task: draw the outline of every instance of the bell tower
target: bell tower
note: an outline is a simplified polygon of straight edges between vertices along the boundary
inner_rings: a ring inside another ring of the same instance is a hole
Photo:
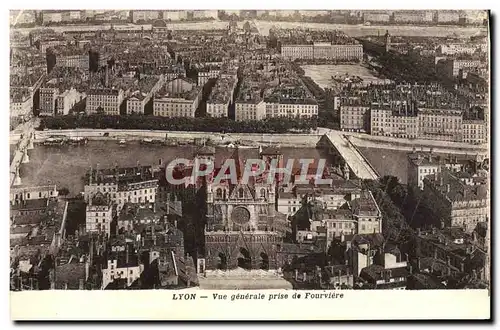
[[[385,37],[385,51],[387,54],[390,50],[391,42],[391,36],[388,31],[387,29],[386,32],[386,33],[384,37]]]

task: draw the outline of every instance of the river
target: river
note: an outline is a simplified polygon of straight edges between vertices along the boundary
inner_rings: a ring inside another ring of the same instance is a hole
[[[113,167],[117,164],[124,167],[136,165],[138,160],[141,165],[157,165],[160,158],[166,163],[176,158],[192,158],[196,149],[195,146],[166,147],[162,146],[144,145],[134,142],[129,143],[126,147],[120,147],[116,141],[90,141],[86,146],[73,146],[53,147],[38,145],[33,149],[29,151],[30,162],[21,166],[21,176],[23,185],[27,186],[32,185],[55,184],[59,187],[67,187],[73,195],[83,191],[82,177],[89,168],[98,164],[100,168],[108,168]],[[303,148],[281,147],[285,161],[290,158],[311,158],[315,159],[324,158],[324,152],[314,148]],[[217,156],[223,159],[229,158],[235,149],[217,147]],[[249,149],[240,149],[241,158],[245,159],[249,153],[256,151]]]

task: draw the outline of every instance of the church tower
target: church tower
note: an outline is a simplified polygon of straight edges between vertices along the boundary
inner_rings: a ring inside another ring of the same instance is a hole
[[[387,29],[386,32],[386,33],[384,37],[385,37],[385,50],[387,54],[390,50],[391,42],[391,36],[388,31]]]

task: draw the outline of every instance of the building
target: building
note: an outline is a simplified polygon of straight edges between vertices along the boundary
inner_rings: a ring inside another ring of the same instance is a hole
[[[282,57],[290,60],[301,59],[314,59],[314,47],[311,43],[306,45],[282,45],[281,48],[281,53]]]
[[[12,206],[23,201],[41,199],[45,199],[54,198],[58,196],[57,186],[53,185],[46,186],[21,187],[14,187],[10,189],[10,202]]]
[[[467,72],[471,71],[475,71],[482,66],[481,61],[474,59],[446,59],[438,63],[437,71],[441,72],[451,79],[458,77],[467,77]]]
[[[413,103],[408,104],[405,102],[393,102],[389,103],[372,103],[370,113],[370,134],[378,136],[386,136],[406,138],[416,138],[420,136],[418,116],[416,108]],[[358,126],[361,121],[358,113]],[[356,118],[354,115],[350,118]]]
[[[131,90],[131,95],[127,98],[126,105],[126,114],[144,114],[146,105],[151,101],[155,93],[160,90],[164,83],[164,79],[163,75],[159,77],[155,76],[148,76],[144,77],[138,81],[138,90]]]
[[[436,20],[438,24],[458,24],[460,19],[460,11],[454,11],[438,10],[436,13]]]
[[[198,86],[202,86],[206,84],[207,83],[209,79],[215,79],[219,77],[221,73],[220,69],[221,68],[217,67],[207,66],[209,67],[204,67],[198,70]]]
[[[422,191],[424,187],[424,179],[427,175],[436,173],[440,171],[442,163],[441,158],[431,152],[427,153],[423,153],[419,152],[418,153],[414,150],[413,152],[408,154],[408,164],[407,179],[408,185],[418,186]]]
[[[194,20],[195,19],[218,19],[218,11],[216,10],[195,10],[192,12]]]
[[[110,199],[109,193],[105,194],[101,192],[96,192],[93,196],[89,196],[88,200],[88,204],[86,207],[86,232],[95,233],[104,233],[108,238],[111,234],[111,224],[116,214],[114,205],[111,198]]]
[[[347,61],[358,61],[362,60],[363,54],[363,46],[360,44],[334,44],[326,42],[316,42],[312,44],[300,45],[285,44],[281,46],[281,53],[282,57],[290,60],[301,59],[323,59]]]
[[[44,11],[41,13],[42,19],[42,24],[45,25],[52,23],[58,23],[62,22],[63,16],[62,12],[56,11]]]
[[[438,46],[436,50],[438,54],[442,55],[451,56],[449,55],[467,54],[471,55],[478,52],[478,51],[483,52],[487,51],[487,43],[481,43],[479,44],[467,42],[468,43],[452,43],[442,44]]]
[[[478,223],[484,222],[488,223],[489,219],[489,202],[488,181],[486,177],[481,177],[465,172],[453,172],[447,169],[442,169],[441,171],[424,177],[424,194],[428,195],[430,199],[436,201],[432,210],[436,218],[446,227],[456,227],[463,228],[467,233],[471,233],[476,227]]]
[[[286,231],[286,216],[276,211],[275,200],[276,182],[268,183],[268,172],[270,164],[274,160],[281,162],[282,155],[265,155],[265,150],[257,155],[249,155],[249,159],[259,158],[265,160],[267,170],[260,176],[246,183],[242,182],[244,170],[244,161],[237,148],[230,158],[234,160],[236,167],[235,180],[225,180],[215,184],[210,178],[206,185],[206,202],[205,257],[202,263],[206,265],[206,269],[220,269],[224,270],[239,267],[246,269],[277,269],[277,253]],[[204,152],[198,155],[194,163],[202,159],[217,161],[214,153]],[[221,169],[217,166],[214,173],[218,173]]]
[[[233,101],[233,95],[237,84],[237,80],[233,77],[224,76],[218,79],[215,85],[212,89],[211,93],[206,103],[206,111],[208,116],[215,117],[228,117],[228,110],[230,105]]]
[[[370,130],[370,106],[364,106],[358,103],[352,102],[349,104],[340,104],[340,127],[343,131],[347,131],[366,132]]]
[[[175,21],[186,20],[187,18],[187,11],[183,10],[170,10],[166,11],[163,11],[161,14],[163,19],[169,21]]]
[[[279,192],[277,202],[277,211],[286,215],[287,217],[293,215],[301,208],[302,204],[302,196],[301,196],[294,192]]]
[[[192,89],[182,92],[168,92],[166,88],[162,88],[154,95],[153,106],[153,115],[165,117],[188,117],[195,118],[195,113],[201,100],[201,89],[197,87],[192,87]]]
[[[120,233],[124,231],[131,232],[139,225],[154,225],[160,223],[160,220],[163,220],[164,212],[156,212],[156,207],[154,203],[147,204],[145,203],[129,203],[127,202],[122,208],[118,216],[117,221],[117,232]]]
[[[416,24],[428,24],[433,22],[434,16],[433,11],[418,10],[414,11],[407,10],[403,11],[395,11],[393,14],[393,22],[397,23]]]
[[[382,229],[382,215],[380,210],[370,191],[365,191],[359,192],[359,197],[352,195],[342,202],[342,208],[326,208],[324,203],[320,200],[313,199],[302,207],[292,218],[292,224],[293,230],[297,231],[297,236],[300,231],[305,231],[317,237],[319,233],[314,234],[314,232],[325,230],[326,247],[335,239],[347,235],[362,234],[360,235],[381,233]]]
[[[58,95],[56,96],[56,100],[55,115],[67,115],[72,108],[80,101],[85,98],[85,94],[80,92],[74,88],[69,89],[71,90],[66,90]]]
[[[103,113],[107,115],[120,115],[121,111],[121,106],[124,101],[126,93],[123,89],[105,88],[99,88],[95,89],[90,89],[87,95],[86,110],[87,114]]]
[[[124,242],[124,243],[112,246],[110,253],[102,270],[102,284],[101,289],[104,289],[110,285],[117,282],[117,286],[121,284],[120,281],[123,281],[123,287],[116,287],[118,288],[125,289],[131,286],[135,281],[139,279],[144,269],[144,265],[140,263],[137,256],[133,251],[133,247],[129,244]]]
[[[132,18],[132,22],[134,23],[141,22],[145,22],[152,21],[156,20],[160,18],[160,12],[155,10],[135,10],[131,11]]]
[[[57,54],[56,57],[56,66],[65,67],[72,67],[79,68],[83,70],[89,70],[89,56],[86,52],[82,54]]]
[[[419,231],[417,235],[417,248],[421,257],[418,259],[419,269],[425,272],[432,273],[436,272],[434,265],[441,264],[438,276],[452,276],[458,274],[480,275],[483,280],[489,280],[489,275],[488,271],[489,267],[487,254],[485,250],[475,245],[472,237],[460,228],[447,228],[441,229],[433,228],[432,230],[426,231]]]
[[[420,108],[418,111],[418,122],[419,138],[460,142],[462,141],[462,121],[463,111],[456,109],[444,109]]]
[[[391,15],[387,13],[375,13],[369,12],[367,13],[363,13],[363,19],[364,23],[389,23],[391,18]]]
[[[154,203],[156,198],[158,179],[155,178],[151,166],[139,166],[126,168],[96,169],[91,169],[86,175],[86,183],[84,187],[84,194],[86,202],[89,203],[91,197],[99,192],[104,193],[109,193],[113,203],[117,205],[118,213],[126,203]]]
[[[485,120],[475,119],[470,119],[468,120],[463,120],[462,125],[462,141],[466,143],[477,144],[483,144],[488,142],[487,134],[487,124]]]
[[[235,106],[235,120],[239,121],[250,120],[261,120],[265,118],[266,114],[266,104],[264,101],[256,99],[257,100],[239,101],[241,100],[236,101]]]
[[[15,90],[10,90],[10,117],[13,117],[27,119],[31,117],[33,109],[33,99],[29,91],[26,87],[25,89]]]

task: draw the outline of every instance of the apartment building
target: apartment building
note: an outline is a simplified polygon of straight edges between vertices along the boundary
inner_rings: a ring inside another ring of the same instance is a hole
[[[236,101],[235,106],[235,121],[252,120],[261,120],[265,118],[266,114],[266,103],[262,100],[257,98],[252,100],[244,100],[246,101],[240,100]]]
[[[133,10],[132,13],[132,19],[133,23],[137,23],[139,21],[152,21],[156,20],[160,18],[160,12],[155,10]]]
[[[21,117],[28,118],[32,114],[33,106],[33,99],[29,91],[26,87],[25,89],[13,90],[10,91],[10,117]]]
[[[168,11],[163,11],[161,14],[163,19],[166,20],[174,21],[178,21],[187,19],[187,11],[183,10],[166,10]]]
[[[372,135],[379,136],[388,136],[404,138],[417,138],[419,134],[418,116],[417,115],[416,109],[413,105],[404,103],[384,103],[386,104],[373,103],[370,112],[370,131]]]
[[[487,143],[488,140],[487,135],[487,122],[484,120],[474,120],[463,120],[462,125],[462,142],[474,144],[480,144]]]
[[[194,88],[186,92],[170,93],[162,89],[155,94],[153,102],[153,113],[155,116],[170,117],[188,117],[195,118],[195,113],[201,99],[201,89],[197,88]]]
[[[340,128],[344,131],[369,132],[371,127],[370,120],[370,107],[354,103],[356,102],[351,102],[351,104],[345,104],[340,106]]]
[[[214,117],[227,117],[229,105],[233,102],[233,96],[237,83],[236,78],[230,75],[226,75],[220,77],[213,88],[211,93],[206,103],[206,111],[209,116]]]
[[[432,210],[437,218],[441,220],[445,227],[456,227],[463,228],[465,232],[470,233],[475,229],[478,223],[483,222],[489,223],[489,205],[488,178],[479,176],[465,172],[454,172],[447,169],[442,169],[441,171],[424,177],[424,194],[427,194],[434,201],[434,206]]]
[[[462,142],[462,119],[463,113],[461,110],[447,109],[419,108],[418,113],[418,123],[419,137],[421,138],[448,141]]]
[[[128,92],[122,89],[108,88],[98,88],[96,89],[90,89],[87,95],[86,110],[87,114],[93,114],[101,112],[107,115],[120,115],[120,108]]]
[[[440,171],[442,163],[441,158],[431,152],[427,153],[418,152],[418,153],[414,150],[413,152],[408,154],[408,160],[407,181],[408,185],[413,186],[418,186],[422,191],[424,187],[424,179],[427,175],[436,173]]]
[[[147,76],[139,80],[138,85],[138,89],[131,92],[131,95],[127,98],[126,103],[126,114],[144,114],[146,105],[150,102],[156,92],[158,92],[162,87],[164,83],[164,76],[162,75],[160,76]]]
[[[152,166],[138,166],[135,167],[125,168],[93,169],[86,173],[86,183],[84,187],[84,194],[86,202],[89,203],[91,198],[98,193],[107,194],[113,203],[117,205],[117,211],[119,212],[125,203],[155,203],[158,181],[154,176]]]
[[[112,200],[109,196],[109,193],[105,194],[98,192],[89,198],[89,202],[86,207],[86,231],[90,233],[103,233],[109,237],[111,233],[111,223],[113,219],[116,214],[114,206]]]
[[[432,23],[434,18],[434,14],[432,11],[418,10],[414,11],[406,10],[404,11],[397,11],[393,13],[393,21],[396,23],[410,23],[419,24]]]

